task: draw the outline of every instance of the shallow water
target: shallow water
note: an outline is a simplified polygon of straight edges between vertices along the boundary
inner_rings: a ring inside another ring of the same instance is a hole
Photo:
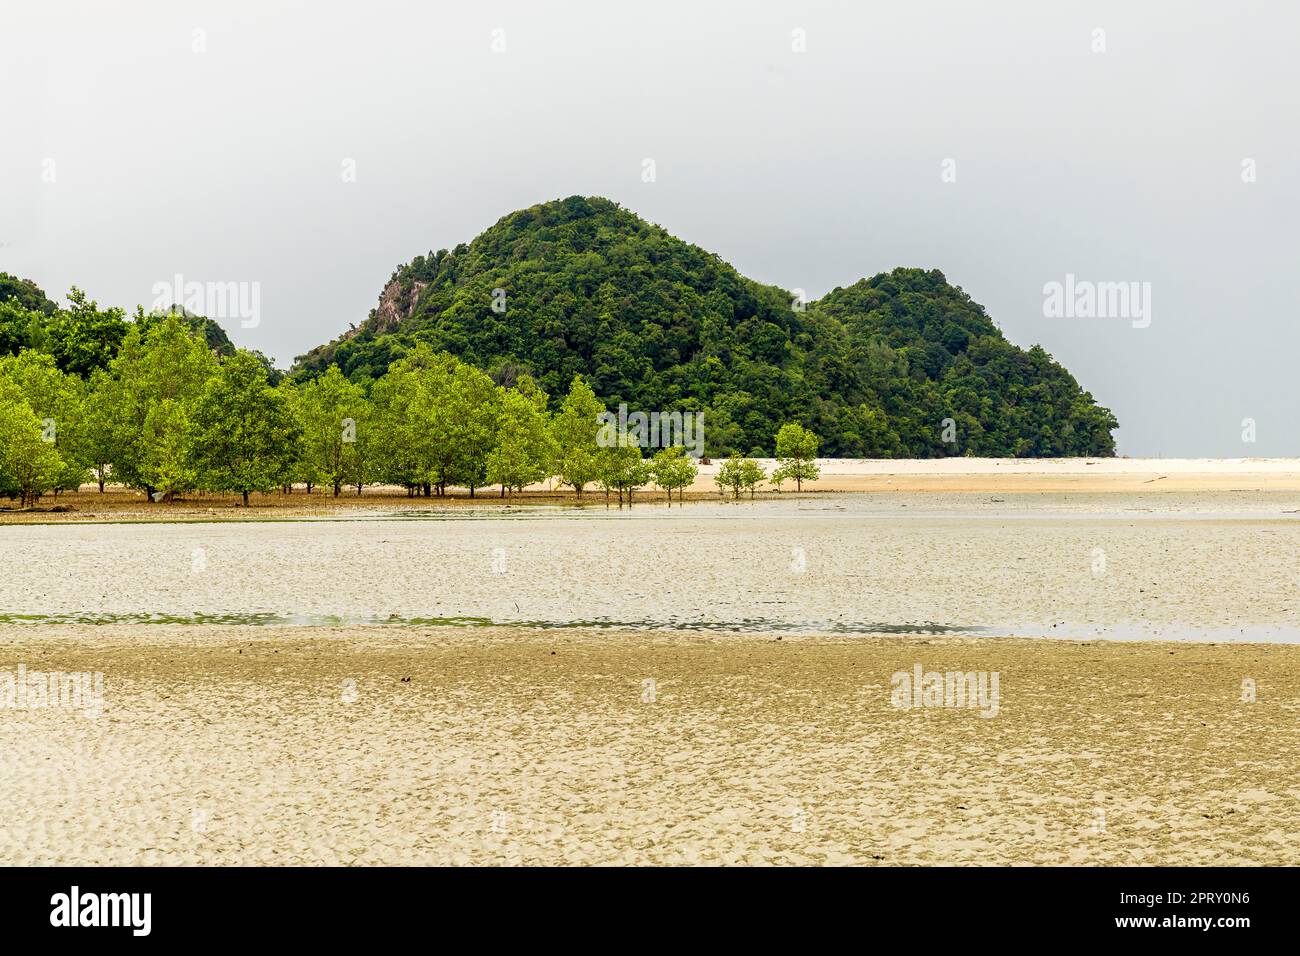
[[[1300,641],[1300,602],[1296,595],[1300,516],[1293,496],[1223,492],[1199,495],[852,495],[673,507],[643,503],[631,509],[555,506],[448,508],[279,521],[29,525],[0,527],[0,623],[357,624],[641,628],[787,633],[952,633],[1076,638]]]

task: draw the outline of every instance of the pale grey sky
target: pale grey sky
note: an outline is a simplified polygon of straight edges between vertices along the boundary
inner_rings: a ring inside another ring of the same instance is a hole
[[[365,317],[395,265],[426,251],[467,241],[510,210],[571,194],[604,195],[727,259],[749,277],[817,295],[898,265],[938,268],[985,306],[1013,343],[1041,343],[1119,417],[1122,455],[1300,455],[1297,292],[1300,118],[1300,6],[1284,2],[728,3],[484,3],[68,2],[5,0],[0,45],[0,269],[34,279],[59,300],[74,282],[103,304],[150,305],[153,285],[181,272],[187,280],[260,282],[261,324],[224,323],[237,344],[266,351],[282,365]],[[1046,318],[1043,286],[1070,273],[1082,281],[1151,283],[1151,324],[1144,329],[1123,318]],[[1256,419],[1258,442],[1242,442],[1242,419]],[[655,159],[658,181],[642,182],[642,159]],[[356,182],[343,182],[343,160],[356,160]],[[941,177],[947,158],[955,161],[956,182]],[[494,30],[504,31],[505,51],[493,52]],[[1242,182],[1248,158],[1257,181]]]

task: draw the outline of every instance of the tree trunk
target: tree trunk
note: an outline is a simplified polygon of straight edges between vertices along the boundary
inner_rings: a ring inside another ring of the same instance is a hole
[[[104,494],[105,482],[103,477],[99,477],[98,481],[99,494]]]
[[[242,493],[243,504],[246,508],[249,504],[249,492],[245,489]]]
[[[504,498],[506,497],[506,486],[507,485],[503,484],[501,490],[501,497]]]
[[[336,480],[333,487],[333,496],[337,498],[340,494],[341,490],[341,482]]]
[[[359,482],[356,487],[357,489],[357,495],[359,498],[362,494],[362,489],[363,485]]]

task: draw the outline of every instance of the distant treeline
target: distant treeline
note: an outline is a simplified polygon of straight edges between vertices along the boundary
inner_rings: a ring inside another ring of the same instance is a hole
[[[622,499],[652,481],[670,494],[692,483],[698,469],[683,447],[662,448],[647,461],[639,443],[600,441],[600,415],[606,408],[581,376],[575,376],[556,409],[528,375],[518,375],[506,386],[450,355],[418,346],[374,382],[349,382],[336,367],[301,384],[276,375],[258,354],[213,344],[202,323],[180,314],[142,315],[127,323],[120,313],[104,312],[74,291],[72,309],[65,314],[11,301],[0,303],[0,322],[43,329],[0,358],[0,494],[31,504],[45,492],[79,488],[87,480],[122,483],[162,502],[194,490],[248,494],[303,484],[340,491],[376,483],[405,486],[409,494],[443,495],[450,486],[477,490],[491,484],[507,494],[554,476],[579,493],[594,485]],[[816,440],[796,427],[784,440],[796,457],[777,478],[808,479]],[[38,337],[43,347],[26,344]]]

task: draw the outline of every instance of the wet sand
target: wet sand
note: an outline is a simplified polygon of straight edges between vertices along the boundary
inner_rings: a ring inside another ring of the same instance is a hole
[[[1300,647],[935,638],[825,638],[500,629],[9,625],[0,627],[0,668],[104,672],[106,704],[94,719],[65,709],[0,711],[0,864],[714,863],[854,864],[1296,864],[1300,851]],[[993,718],[967,708],[898,709],[891,702],[891,674],[923,669],[1000,672],[1000,707]],[[1257,700],[1242,701],[1244,680],[1255,681]]]
[[[320,512],[236,509],[271,521],[227,521],[230,511],[160,510],[165,522],[106,512],[101,524],[50,516],[0,530],[0,703],[16,670],[102,673],[104,710],[92,718],[70,707],[0,710],[0,864],[727,863],[764,864],[1294,864],[1300,861],[1300,497],[1283,466],[1169,474],[1073,462],[1022,472],[1019,465],[938,462],[909,475],[858,469],[849,479],[885,483],[882,493],[789,495],[752,502],[585,509],[374,500]],[[899,694],[893,675],[907,675],[997,674],[996,707]]]
[[[444,623],[732,630],[772,633],[947,633],[1261,641],[1300,639],[1297,563],[1300,542],[1300,495],[1204,493],[1190,496],[1052,495],[844,495],[819,498],[625,509],[518,509],[509,513],[442,509],[415,517],[277,522],[14,526],[0,531],[0,620],[103,623],[161,620],[182,623]]]

